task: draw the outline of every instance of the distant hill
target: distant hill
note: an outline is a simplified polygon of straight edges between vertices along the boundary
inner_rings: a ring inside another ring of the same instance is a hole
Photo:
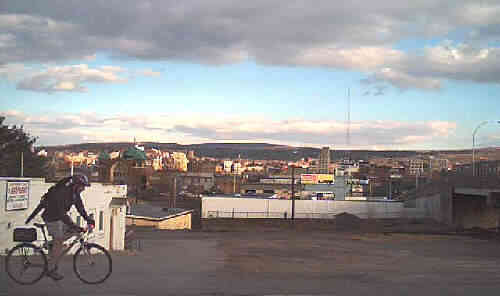
[[[139,143],[147,149],[154,148],[167,151],[188,151],[193,150],[198,157],[212,157],[221,159],[228,158],[234,159],[240,157],[244,159],[265,160],[279,160],[292,161],[304,158],[319,158],[320,148],[304,147],[298,147],[261,143],[211,143],[184,145],[173,143],[141,142]],[[419,155],[433,155],[437,156],[454,155],[469,155],[471,150],[420,151],[400,151],[346,150],[331,150],[331,160],[337,160],[349,157],[355,160],[368,160],[377,157],[393,158],[408,157]],[[97,153],[104,151],[109,152],[127,148],[134,144],[130,142],[112,142],[110,143],[86,143],[66,145],[39,147],[46,150],[50,153],[56,151],[62,151],[77,152],[85,150],[91,151]],[[496,148],[484,148],[477,151],[497,151],[500,155],[500,150]]]
[[[294,159],[294,152],[296,148],[288,146],[278,145],[263,143],[211,143],[184,145],[172,143],[142,142],[139,144],[147,149],[154,148],[167,151],[188,151],[193,150],[197,156],[205,157],[226,158],[235,158],[239,157],[249,159],[270,159],[285,160]],[[133,143],[127,142],[114,142],[112,143],[88,143],[65,145],[40,147],[40,149],[44,149],[51,153],[55,151],[60,151],[77,152],[85,150],[91,151],[97,153],[104,151],[109,152],[127,148],[133,145]],[[319,149],[310,148],[314,149],[316,154],[319,153]]]

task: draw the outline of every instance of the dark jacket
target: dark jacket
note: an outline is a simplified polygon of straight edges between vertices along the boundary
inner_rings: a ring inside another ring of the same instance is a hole
[[[51,187],[48,191],[42,198],[39,205],[37,207],[26,221],[26,225],[43,209],[42,217],[46,223],[47,222],[61,221],[72,228],[80,227],[73,223],[73,222],[67,213],[73,205],[74,205],[81,216],[90,224],[95,224],[94,220],[89,217],[83,205],[80,195],[73,192],[73,187],[71,183],[66,181],[70,178],[66,178]]]

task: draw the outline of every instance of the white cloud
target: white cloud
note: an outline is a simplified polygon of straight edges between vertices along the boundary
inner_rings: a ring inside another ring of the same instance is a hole
[[[88,55],[83,57],[82,59],[87,62],[91,62],[96,60],[97,56],[97,54],[91,54],[93,55]]]
[[[96,53],[109,52],[113,57],[139,59],[148,61],[173,60],[217,65],[252,60],[260,64],[323,67],[364,72],[373,79],[404,89],[411,87],[437,90],[445,79],[453,79],[489,83],[499,83],[500,71],[499,48],[485,46],[489,41],[500,41],[500,5],[494,0],[427,0],[407,2],[395,0],[365,2],[360,0],[347,1],[316,0],[313,5],[307,0],[291,1],[254,0],[249,3],[224,0],[202,1],[126,0],[120,1],[119,10],[113,1],[88,0],[76,3],[65,1],[48,1],[36,6],[22,1],[7,1],[0,15],[0,65],[7,64],[37,62],[61,62],[73,59],[94,60]],[[464,45],[436,46],[415,54],[411,54],[393,48],[399,41],[441,39],[450,38],[463,35]],[[71,88],[71,83],[53,84],[53,90]],[[82,91],[86,88],[71,80],[75,91]],[[155,76],[157,72],[147,72],[142,75]]]
[[[62,81],[53,86],[53,90],[58,91],[72,91],[78,88],[74,82],[70,81]]]
[[[368,84],[377,83],[388,83],[400,89],[417,88],[431,90],[436,90],[441,88],[441,80],[437,78],[428,76],[433,72],[429,71],[424,75],[413,75],[407,72],[412,69],[408,65],[415,57],[408,54],[400,50],[384,47],[362,47],[358,48],[315,48],[309,49],[296,56],[295,63],[301,65],[325,66],[353,70],[361,71],[369,75],[369,78],[363,81]],[[383,95],[384,86],[379,85],[373,95]],[[432,57],[432,49],[429,49],[425,59],[430,60]],[[441,74],[441,79],[446,77]]]
[[[401,51],[385,47],[369,47],[347,48],[338,48],[325,46],[327,47],[311,48],[306,50],[294,58],[295,63],[302,65],[325,66],[354,70],[369,71],[375,70],[385,65],[393,64],[400,61],[405,58],[405,54]]]
[[[438,77],[460,80],[467,80],[486,83],[491,82],[500,83],[500,48],[479,48],[466,44],[451,45],[446,44],[434,47],[425,49],[425,59],[421,60],[416,60],[409,64],[410,70],[419,73],[423,72],[432,73]]]
[[[159,77],[161,74],[161,72],[154,71],[151,69],[142,69],[144,70],[140,70],[138,73],[141,75],[149,77]]]
[[[498,18],[500,14],[500,4],[496,3],[487,1],[477,1],[470,3],[468,3],[461,8],[456,11],[457,16],[465,23],[468,24],[480,25],[485,24],[498,24],[499,20]]]
[[[7,122],[24,125],[32,134],[40,137],[39,144],[67,144],[85,141],[105,142],[114,141],[131,141],[135,136],[143,141],[174,142],[186,144],[208,142],[266,142],[280,144],[318,146],[327,145],[339,148],[345,148],[345,122],[337,121],[319,121],[296,119],[277,121],[261,118],[242,118],[214,116],[214,120],[208,121],[194,114],[166,114],[162,116],[140,115],[112,115],[108,116],[95,114],[58,114],[42,115],[26,114],[16,111],[0,112],[7,117]],[[455,122],[436,121],[414,122],[390,121],[354,121],[351,126],[351,147],[368,149],[376,145],[380,149],[439,147],[449,147],[457,127]]]
[[[104,65],[106,66],[101,66],[98,68],[105,72],[117,73],[121,73],[126,71],[127,70],[119,66]]]
[[[0,34],[0,48],[5,48],[13,46],[15,46],[15,35],[11,34]]]
[[[104,66],[97,68],[90,68],[85,64],[79,64],[81,65],[59,66],[51,67],[47,69],[30,76],[25,77],[18,82],[17,87],[18,89],[42,92],[73,91],[83,92],[88,90],[84,84],[89,83],[120,83],[125,82],[128,80],[116,74],[125,71],[122,68],[113,66]]]
[[[0,14],[0,31],[4,37],[0,47],[0,65],[7,63],[43,62],[63,60],[73,58],[80,58],[96,52],[90,49],[90,40],[89,36],[84,36],[80,25],[63,20],[46,16],[42,16],[28,8],[26,13],[7,13],[6,9],[5,6]]]
[[[30,70],[22,64],[18,64],[17,63],[13,64],[10,64],[0,65],[0,78],[4,78],[10,81],[14,82],[16,81],[28,73]]]
[[[0,79],[4,78],[11,82],[16,83],[18,89],[42,92],[73,91],[82,92],[87,91],[86,83],[120,83],[127,82],[129,78],[133,78],[127,69],[119,66],[107,65],[94,68],[90,67],[86,64],[58,66],[49,66],[40,70],[28,67],[23,64],[5,64],[0,66]],[[137,73],[145,76],[154,77],[161,75],[161,73],[149,69],[145,69]]]
[[[14,117],[14,121],[25,118],[25,116],[21,111],[15,110],[8,110],[6,111],[0,111],[0,116]]]
[[[366,83],[388,83],[400,89],[416,88],[430,90],[436,90],[440,89],[444,80],[451,79],[465,81],[472,81],[480,83],[500,83],[500,48],[478,48],[468,44],[457,44],[447,41],[440,45],[425,48],[421,54],[402,54],[386,63],[379,63],[380,68],[374,68],[373,73],[367,72],[370,77],[362,81]]]
[[[374,74],[374,80],[379,81],[387,82],[400,89],[417,88],[423,89],[434,90],[440,89],[441,85],[440,80],[426,77],[420,77],[412,76],[406,73],[402,72],[389,68],[383,68]]]

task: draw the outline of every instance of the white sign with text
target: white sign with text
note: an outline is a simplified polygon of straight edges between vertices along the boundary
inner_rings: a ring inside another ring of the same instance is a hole
[[[27,209],[29,205],[29,196],[30,192],[29,187],[29,181],[7,181],[6,200],[6,211],[18,210]]]

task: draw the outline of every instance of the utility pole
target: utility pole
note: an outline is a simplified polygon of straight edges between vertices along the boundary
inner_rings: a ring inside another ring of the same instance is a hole
[[[392,180],[389,176],[389,200],[392,200]]]
[[[236,163],[233,163],[233,169],[234,167],[233,176],[233,194],[236,193],[236,174],[237,172]],[[238,163],[241,167],[241,158],[239,153],[238,158],[239,161]]]
[[[418,182],[419,172],[419,168],[416,172],[416,182],[415,180],[416,184],[416,190],[418,190]]]
[[[233,172],[233,194],[237,193],[236,192],[236,174],[237,173]]]
[[[23,177],[24,175],[24,159],[23,154],[25,153],[21,152],[21,169],[20,176]]]
[[[430,170],[430,179],[432,183],[433,170],[432,169],[432,160],[434,159],[430,158],[429,164]]]
[[[177,193],[176,186],[176,174],[174,174],[173,187],[173,195],[172,204],[172,208],[176,208],[176,191]]]
[[[294,220],[295,216],[295,190],[294,186],[295,180],[295,166],[292,166],[292,180],[291,184],[292,188],[291,187],[292,197],[292,220]]]
[[[369,195],[371,198],[372,194],[372,181],[371,183],[370,179],[368,179],[369,185]]]

